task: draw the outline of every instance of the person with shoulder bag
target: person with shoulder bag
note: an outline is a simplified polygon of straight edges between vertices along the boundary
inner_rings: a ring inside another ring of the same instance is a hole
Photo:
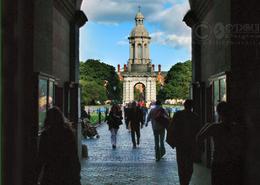
[[[166,152],[164,144],[165,132],[167,125],[168,120],[166,111],[162,108],[161,103],[159,100],[157,100],[154,108],[151,109],[147,117],[146,126],[148,126],[148,122],[150,122],[151,120],[153,130],[155,145],[155,155],[156,161],[158,161],[164,156]]]
[[[120,106],[115,104],[116,105],[113,105],[111,109],[108,117],[108,121],[107,123],[109,127],[109,129],[111,133],[111,140],[112,148],[114,149],[116,148],[117,140],[117,133],[120,125],[122,125],[122,118],[123,120],[122,112]]]

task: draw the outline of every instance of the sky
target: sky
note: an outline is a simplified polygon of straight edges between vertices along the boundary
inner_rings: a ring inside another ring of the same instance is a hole
[[[189,5],[188,0],[84,0],[81,9],[84,11],[88,18],[88,22],[80,29],[80,61],[85,61],[88,59],[97,59],[105,63],[115,66],[116,67],[119,63],[122,68],[129,58],[129,46],[128,37],[131,31],[135,26],[135,16],[138,11],[138,6],[141,6],[141,11],[145,18],[144,25],[152,38],[150,46],[150,57],[157,70],[158,63],[162,65],[162,70],[167,71],[175,64],[178,62],[184,62],[191,59],[191,30],[182,20],[185,14],[189,9]]]

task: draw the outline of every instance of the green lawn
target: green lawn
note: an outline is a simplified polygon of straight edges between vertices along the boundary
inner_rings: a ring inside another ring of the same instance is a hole
[[[90,120],[91,125],[95,125],[99,123],[99,117],[98,113],[94,112],[93,112],[89,115],[91,115]],[[101,113],[101,122],[105,120],[105,114],[103,113]]]
[[[90,124],[94,126],[98,124],[99,122],[99,115],[98,110],[101,110],[101,121],[102,123],[105,119],[105,109],[108,108],[108,110],[109,110],[111,106],[109,105],[89,105],[91,106],[86,106],[86,109],[84,109],[88,112],[90,112]]]

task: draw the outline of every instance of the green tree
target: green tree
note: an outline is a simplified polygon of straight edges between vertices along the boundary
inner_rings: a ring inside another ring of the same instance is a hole
[[[107,96],[105,87],[101,85],[94,81],[80,80],[80,82],[82,89],[81,88],[82,94],[82,102],[85,104],[96,104],[97,102],[98,101],[102,103],[106,100],[107,100]]]
[[[109,99],[114,100],[116,100],[121,102],[122,99],[121,95],[122,89],[122,84],[119,79],[114,67],[110,65],[104,63],[99,60],[90,59],[85,62],[80,62],[80,77],[82,88],[82,93],[83,99],[88,100],[89,98],[87,97],[93,97],[93,92],[96,96],[94,97],[99,99],[100,101]],[[89,88],[95,89],[95,94],[93,91],[89,90],[85,91],[88,87]],[[97,94],[100,94],[98,98]]]
[[[192,64],[190,60],[183,63],[178,63],[171,67],[171,68],[167,74],[165,81],[165,85],[164,85],[163,89],[159,90],[158,95],[158,99],[162,100],[176,98],[181,99],[185,99],[189,97],[189,89],[192,77]]]

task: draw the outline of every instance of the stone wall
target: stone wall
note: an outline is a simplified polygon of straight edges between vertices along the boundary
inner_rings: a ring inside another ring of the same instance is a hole
[[[230,70],[230,42],[229,35],[224,33],[226,32],[222,29],[226,25],[230,23],[230,18],[229,11],[230,5],[228,0],[223,0],[216,2],[210,10],[200,22],[201,26],[201,40],[201,81],[208,83],[209,77],[216,74]],[[220,14],[217,12],[223,12]]]
[[[53,1],[51,0],[38,0],[40,1],[35,1],[34,8],[34,71],[37,72],[42,72],[51,75],[53,71],[52,67],[52,60],[53,54],[52,56],[53,50],[52,52],[53,28],[53,20],[52,22],[53,14],[52,8],[53,6]]]
[[[70,25],[68,21],[54,6],[53,11],[53,33],[52,31],[53,37],[53,45],[52,49],[53,53],[53,60],[52,58],[53,64],[52,62],[53,73],[59,80],[60,85],[65,83],[63,82],[69,81],[70,77]]]

